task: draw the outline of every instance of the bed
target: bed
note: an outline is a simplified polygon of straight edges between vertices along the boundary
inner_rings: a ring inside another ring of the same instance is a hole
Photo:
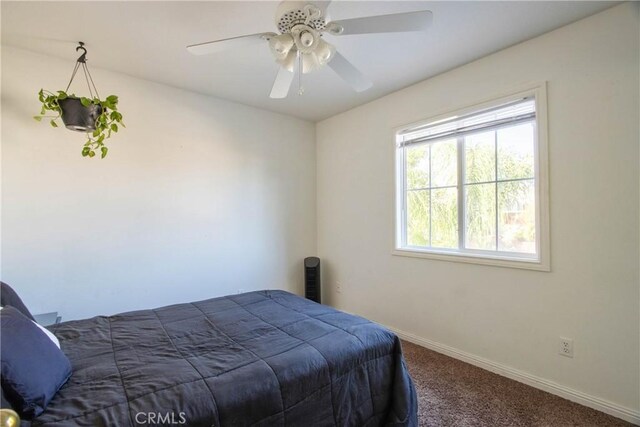
[[[73,373],[42,414],[32,421],[32,426],[127,426],[150,425],[231,426],[417,426],[417,404],[415,390],[403,359],[400,341],[393,333],[375,323],[304,299],[283,291],[259,291],[196,302],[62,323],[50,328],[60,340],[61,347],[71,362]]]

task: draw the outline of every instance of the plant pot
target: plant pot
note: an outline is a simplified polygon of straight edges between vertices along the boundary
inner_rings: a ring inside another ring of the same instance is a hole
[[[96,122],[102,111],[102,107],[96,104],[92,104],[86,107],[82,104],[79,98],[73,97],[69,97],[58,101],[58,104],[61,110],[61,117],[64,124],[70,130],[82,132],[90,132],[96,129]]]

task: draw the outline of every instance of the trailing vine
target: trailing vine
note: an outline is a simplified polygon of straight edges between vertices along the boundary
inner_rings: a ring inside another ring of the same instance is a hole
[[[84,107],[89,108],[93,105],[101,107],[101,111],[96,120],[95,125],[95,130],[87,132],[87,139],[82,149],[82,156],[91,158],[95,156],[97,151],[101,153],[101,158],[105,158],[108,152],[108,148],[104,142],[111,137],[112,133],[117,133],[120,127],[126,127],[122,121],[122,114],[117,110],[118,98],[116,95],[111,95],[103,100],[96,98],[78,97],[73,94],[68,94],[64,91],[51,92],[41,89],[38,94],[38,98],[42,105],[41,110],[39,115],[34,116],[34,120],[41,121],[44,119],[50,119],[49,123],[53,127],[59,127],[58,122],[63,113],[59,103],[59,101],[69,98],[78,98]]]

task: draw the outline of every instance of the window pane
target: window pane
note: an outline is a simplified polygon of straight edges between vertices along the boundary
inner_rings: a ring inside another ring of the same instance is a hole
[[[530,253],[535,253],[535,187],[534,180],[526,180],[512,182],[498,183],[498,250],[503,251]]]
[[[429,190],[407,191],[407,244],[411,246],[429,246]]]
[[[496,185],[493,183],[489,184],[478,184],[465,186],[466,212],[466,223],[465,244],[466,248],[471,249],[496,250]]]
[[[429,146],[426,144],[423,145],[413,146],[406,148],[406,153],[407,187],[408,189],[419,188],[425,188],[429,187]]]
[[[454,139],[431,144],[431,165],[432,169],[431,182],[431,187],[455,186],[457,183],[457,141]]]
[[[491,264],[538,269],[537,265],[515,262],[520,261],[540,262],[540,268],[546,269],[547,255],[540,241],[540,232],[547,232],[546,211],[542,218],[546,221],[538,222],[539,207],[548,205],[548,199],[538,200],[538,190],[546,197],[547,175],[539,176],[536,163],[539,152],[535,93],[504,98],[471,111],[467,109],[405,128],[396,133],[397,190],[396,199],[397,207],[396,242],[400,251],[415,252],[426,257],[445,254],[444,258],[453,259],[460,254],[459,260],[476,262],[475,258],[492,259]],[[540,149],[546,150],[546,141],[542,139]]]
[[[431,246],[443,248],[458,248],[458,220],[457,197],[457,188],[448,188],[446,189],[440,189],[432,190],[432,217],[431,230],[432,236]]]
[[[495,181],[495,131],[490,131],[465,137],[465,179],[466,183]]]
[[[523,124],[498,130],[498,179],[502,180],[534,177],[534,133],[533,122]]]

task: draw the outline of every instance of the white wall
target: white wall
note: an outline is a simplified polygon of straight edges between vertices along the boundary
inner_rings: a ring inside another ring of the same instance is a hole
[[[571,388],[638,416],[640,402],[639,171],[639,5],[627,3],[430,79],[317,124],[318,188],[318,253],[323,260],[325,297],[330,303],[408,333]],[[536,81],[548,81],[551,254],[551,273],[392,256],[394,201],[393,141],[392,128],[474,104]],[[558,336],[574,338],[574,359],[558,355]],[[335,281],[342,283],[342,293],[336,293]]]
[[[315,130],[313,123],[97,69],[92,73],[101,95],[118,94],[126,128],[111,139],[109,156],[104,160],[83,158],[80,153],[84,135],[34,121],[31,117],[39,111],[37,92],[42,87],[53,90],[65,89],[75,58],[65,61],[3,46],[2,55],[2,279],[15,287],[33,312],[59,311],[66,320],[208,298],[245,290],[276,288],[302,292],[302,258],[316,253]],[[85,86],[74,83],[74,87],[79,93]]]

